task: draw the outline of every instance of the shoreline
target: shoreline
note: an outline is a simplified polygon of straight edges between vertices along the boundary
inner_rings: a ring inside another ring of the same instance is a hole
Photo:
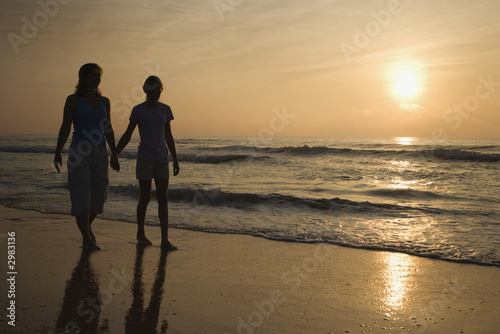
[[[159,249],[159,226],[146,225],[146,233],[155,246],[145,248],[135,246],[135,224],[97,218],[94,225],[98,243],[102,250],[90,254],[81,250],[81,238],[73,218],[68,215],[42,213],[37,211],[8,208],[2,205],[0,209],[2,221],[0,239],[4,252],[3,271],[6,276],[8,232],[15,232],[15,293],[16,327],[9,326],[5,315],[0,318],[0,327],[8,333],[59,333],[64,326],[70,329],[90,325],[98,329],[99,333],[137,333],[139,329],[156,333],[342,333],[353,333],[494,333],[500,326],[500,268],[494,266],[474,265],[380,250],[368,250],[322,243],[281,242],[244,235],[211,233],[172,228],[170,235],[172,243],[180,249],[166,254]],[[9,287],[5,278],[2,284],[2,293],[9,292]]]
[[[483,266],[496,267],[500,268],[500,263],[496,263],[481,261],[470,259],[452,258],[446,257],[436,254],[429,254],[403,250],[390,247],[363,245],[357,245],[341,242],[317,240],[304,240],[287,238],[271,237],[262,235],[246,233],[213,231],[193,228],[181,227],[170,227],[169,230],[176,230],[197,232],[204,233],[226,235],[239,235],[260,238],[267,240],[279,242],[287,242],[303,244],[326,244],[334,246],[356,249],[371,251],[375,251],[397,253],[406,254],[406,255],[438,260],[447,262]],[[57,215],[70,216],[69,214],[45,212],[40,210],[34,209],[17,208],[8,206],[4,204],[0,204],[0,206],[17,210],[35,211],[44,214],[53,214]],[[131,224],[135,226],[135,223],[130,221],[123,221],[118,219],[100,218],[101,220]],[[159,228],[159,225],[151,224],[145,221],[145,225],[154,228]]]

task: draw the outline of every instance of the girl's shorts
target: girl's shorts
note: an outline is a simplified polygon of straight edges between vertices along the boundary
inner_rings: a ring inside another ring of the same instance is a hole
[[[166,159],[157,160],[138,157],[136,167],[136,178],[139,180],[151,180],[154,178],[162,178],[169,179],[169,171],[168,160]]]

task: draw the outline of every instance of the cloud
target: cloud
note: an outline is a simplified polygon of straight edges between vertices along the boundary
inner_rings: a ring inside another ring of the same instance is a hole
[[[404,111],[413,112],[418,112],[426,110],[425,106],[422,106],[417,103],[411,104],[405,103],[401,103],[400,106],[400,110]]]

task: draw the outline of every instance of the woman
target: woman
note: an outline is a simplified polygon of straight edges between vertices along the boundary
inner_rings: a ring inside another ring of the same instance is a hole
[[[64,108],[63,121],[59,133],[54,161],[55,167],[60,174],[59,166],[63,166],[61,152],[69,136],[72,124],[74,130],[71,144],[68,150],[67,164],[71,203],[71,215],[76,217],[76,221],[83,238],[83,248],[93,250],[99,250],[91,225],[97,214],[102,213],[104,204],[108,193],[108,159],[106,147],[106,140],[111,151],[111,167],[119,172],[119,165],[114,136],[110,116],[110,103],[108,98],[102,96],[98,88],[101,81],[102,69],[96,64],[90,63],[82,66],[79,71],[79,80],[74,94],[68,96]]]
[[[178,249],[170,243],[168,236],[168,198],[167,193],[169,178],[169,173],[167,156],[169,151],[173,159],[173,176],[179,175],[179,165],[170,123],[174,118],[169,106],[158,101],[164,88],[161,80],[156,76],[149,76],[142,87],[147,97],[145,102],[135,106],[132,110],[128,127],[118,143],[117,148],[118,154],[124,149],[130,140],[135,128],[139,126],[140,142],[137,158],[136,171],[136,177],[139,181],[140,195],[137,207],[137,239],[139,244],[148,245],[152,244],[145,236],[144,224],[147,207],[151,197],[152,178],[155,180],[158,211],[161,229],[161,248],[165,250],[173,250]]]

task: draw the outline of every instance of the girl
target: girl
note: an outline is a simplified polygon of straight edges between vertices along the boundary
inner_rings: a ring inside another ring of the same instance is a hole
[[[168,250],[178,249],[171,244],[168,238],[168,198],[167,193],[169,177],[169,173],[167,156],[169,151],[173,159],[173,176],[179,175],[179,167],[174,140],[171,131],[170,121],[174,119],[172,112],[169,106],[160,102],[159,99],[163,90],[163,84],[158,76],[149,76],[142,87],[147,97],[145,102],[135,106],[132,110],[128,127],[118,143],[117,148],[118,154],[124,149],[130,140],[136,126],[139,126],[140,142],[138,150],[136,169],[136,176],[139,181],[140,191],[140,196],[137,208],[137,239],[140,244],[153,245],[145,236],[144,224],[147,207],[151,197],[152,178],[155,180],[159,219],[161,228],[161,248]]]

